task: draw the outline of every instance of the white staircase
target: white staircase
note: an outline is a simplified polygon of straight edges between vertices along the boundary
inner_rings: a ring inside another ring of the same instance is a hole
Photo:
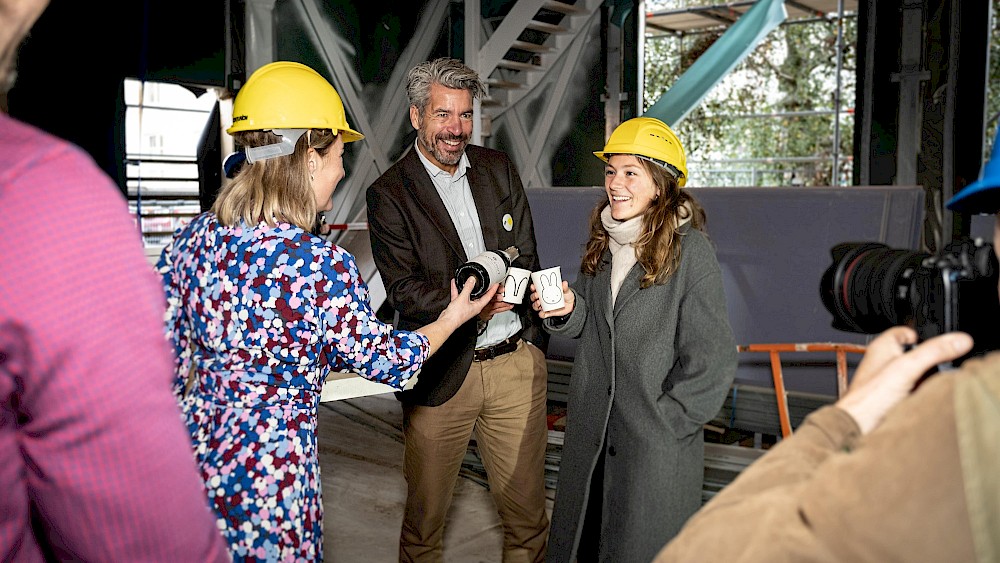
[[[466,3],[466,46],[482,43],[477,59],[468,61],[485,79],[490,93],[481,102],[482,136],[489,136],[491,121],[529,95],[554,68],[592,21],[601,4],[601,0],[518,0],[504,16],[492,20],[480,18],[469,9],[471,3]],[[481,26],[482,34],[468,33],[472,26]],[[479,36],[486,36],[485,41],[477,41]]]

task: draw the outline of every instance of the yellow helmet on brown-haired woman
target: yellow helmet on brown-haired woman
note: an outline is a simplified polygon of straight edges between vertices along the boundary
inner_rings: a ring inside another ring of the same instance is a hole
[[[651,161],[663,167],[675,177],[680,187],[684,186],[687,178],[686,155],[683,145],[672,129],[659,119],[644,117],[638,117],[623,122],[613,131],[603,150],[593,153],[607,163],[609,155],[617,154],[634,155]]]

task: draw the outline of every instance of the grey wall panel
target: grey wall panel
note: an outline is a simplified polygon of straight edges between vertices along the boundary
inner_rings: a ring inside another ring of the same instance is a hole
[[[895,248],[918,249],[925,193],[918,187],[881,186],[838,188],[696,188],[691,191],[706,209],[708,234],[716,246],[723,273],[731,322],[738,344],[825,342],[867,343],[869,336],[838,331],[830,326],[832,318],[820,299],[819,285],[822,274],[832,262],[830,249],[839,242],[879,241]],[[529,194],[542,266],[561,265],[565,279],[573,281],[578,273],[591,210],[604,195],[603,188],[529,188]],[[784,354],[786,383],[789,389],[830,394],[836,390],[831,354]],[[741,354],[738,380],[770,385],[769,359],[765,354]],[[575,353],[575,341],[554,338],[548,351],[551,358],[571,359]]]
[[[970,221],[970,232],[969,236],[973,238],[981,238],[988,242],[992,243],[993,239],[995,222],[995,216],[991,215],[973,215]]]

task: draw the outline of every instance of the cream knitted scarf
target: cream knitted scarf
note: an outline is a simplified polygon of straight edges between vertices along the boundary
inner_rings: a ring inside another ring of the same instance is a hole
[[[609,249],[612,255],[611,280],[612,308],[616,300],[617,294],[625,278],[636,262],[637,258],[633,244],[639,233],[642,225],[642,219],[641,215],[625,221],[617,221],[612,217],[610,206],[603,208],[601,215],[601,221],[609,236]],[[686,217],[674,219],[678,227],[690,221],[691,213],[690,208],[686,202],[684,205],[687,209]]]
[[[612,255],[611,278],[611,286],[612,306],[614,305],[618,292],[625,277],[637,261],[635,250],[632,243],[638,235],[642,225],[642,219],[641,215],[625,221],[617,221],[612,217],[610,206],[603,208],[601,215],[601,221],[609,236],[609,249]]]

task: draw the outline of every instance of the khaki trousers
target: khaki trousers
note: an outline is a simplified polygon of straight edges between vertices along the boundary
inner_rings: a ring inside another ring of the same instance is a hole
[[[473,363],[463,385],[453,398],[438,406],[403,405],[405,446],[404,474],[407,484],[407,497],[400,540],[400,562],[442,562],[444,524],[458,476],[473,430],[503,527],[503,562],[539,562],[544,560],[548,528],[544,479],[544,463],[547,440],[546,403],[547,371],[544,354],[536,347],[521,339],[515,351],[491,360]]]

